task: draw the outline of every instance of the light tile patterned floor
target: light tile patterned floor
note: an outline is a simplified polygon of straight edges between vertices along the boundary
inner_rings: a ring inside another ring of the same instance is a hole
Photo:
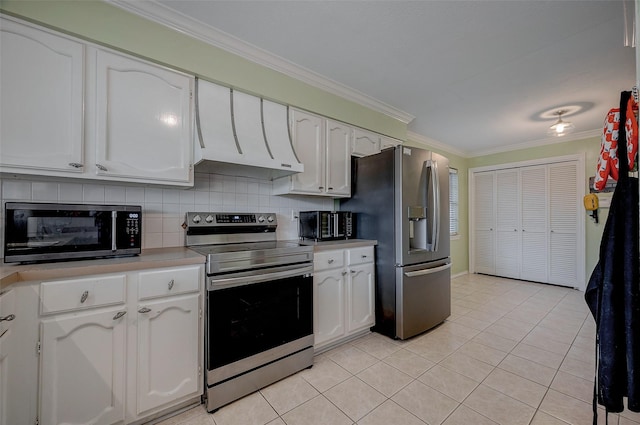
[[[565,288],[479,275],[465,275],[452,280],[452,316],[443,324],[429,332],[406,341],[395,341],[374,333],[317,356],[313,368],[294,375],[209,414],[200,406],[160,423],[166,425],[467,425],[589,425],[592,420],[591,407],[594,367],[594,325],[581,292]],[[626,411],[618,415],[609,415],[610,425],[640,425],[640,414]],[[602,413],[599,422],[605,424]]]

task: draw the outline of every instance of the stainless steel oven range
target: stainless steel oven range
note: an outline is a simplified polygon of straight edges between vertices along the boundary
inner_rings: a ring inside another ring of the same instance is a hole
[[[205,379],[206,389],[205,397],[207,410],[212,411],[296,372],[313,365],[313,298],[312,275],[313,247],[299,245],[297,241],[276,241],[277,222],[275,213],[245,213],[189,212],[186,216],[186,246],[206,256],[206,288],[205,355],[207,370]]]

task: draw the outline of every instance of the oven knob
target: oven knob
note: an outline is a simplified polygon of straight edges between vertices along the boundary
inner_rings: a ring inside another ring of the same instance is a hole
[[[270,215],[271,216],[268,216],[267,220],[270,224],[271,223],[274,221],[274,217]]]
[[[211,223],[215,220],[214,219],[212,215],[208,215],[205,219],[205,220],[207,223]]]
[[[263,217],[262,215],[258,217],[258,222],[263,223],[265,220],[264,215]]]
[[[193,217],[192,220],[195,223],[200,223],[201,221],[201,217],[198,215],[197,215]]]

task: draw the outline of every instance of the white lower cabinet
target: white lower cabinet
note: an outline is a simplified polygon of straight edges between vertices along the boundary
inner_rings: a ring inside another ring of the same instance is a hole
[[[15,301],[15,291],[10,290],[0,294],[0,425],[9,425],[9,407],[10,401],[9,394],[9,371],[14,358],[10,353],[10,349],[14,339],[13,324],[16,318]]]
[[[200,349],[202,345],[199,340],[200,304],[200,293],[167,298],[142,304],[137,313],[137,415],[187,396],[199,394],[201,389]]]
[[[124,403],[126,312],[123,305],[119,308],[99,309],[77,315],[69,315],[43,320],[41,326],[42,336],[41,345],[40,424],[116,424],[125,421]]]
[[[314,345],[316,352],[323,349],[354,337],[368,331],[375,323],[374,302],[375,272],[373,246],[355,248],[322,251],[314,253]]]
[[[67,424],[123,424],[151,419],[181,404],[197,400],[202,392],[203,331],[201,283],[203,279],[203,265],[194,265],[115,274],[90,276],[74,279],[44,282],[40,283],[40,351],[39,424],[44,425]]]

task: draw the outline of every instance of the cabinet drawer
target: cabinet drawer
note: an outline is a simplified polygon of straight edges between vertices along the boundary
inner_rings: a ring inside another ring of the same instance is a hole
[[[326,251],[314,253],[314,271],[319,271],[328,269],[339,268],[344,266],[344,250],[336,250],[334,251]]]
[[[348,264],[351,265],[369,263],[374,261],[374,249],[371,245],[367,247],[347,249]]]
[[[15,305],[15,291],[9,290],[4,292],[0,292],[0,318],[3,318],[5,320],[0,321],[0,337],[8,329],[15,318],[16,314]]]
[[[76,310],[108,305],[119,304],[125,302],[125,289],[126,279],[125,275],[117,275],[113,276],[103,276],[80,279],[43,282],[40,287],[41,307],[41,314],[49,314],[59,312]]]
[[[139,291],[138,296],[139,300],[199,291],[200,287],[200,266],[193,267],[165,269],[139,273]]]

